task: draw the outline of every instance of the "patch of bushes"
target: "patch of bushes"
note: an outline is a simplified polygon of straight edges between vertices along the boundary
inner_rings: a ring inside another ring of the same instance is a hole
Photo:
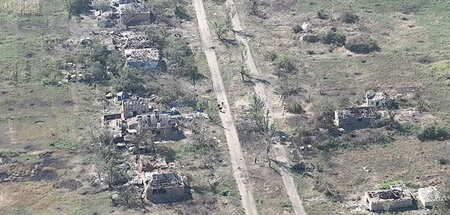
[[[28,154],[21,154],[13,159],[19,163],[21,163],[27,165],[32,165],[37,163],[42,162],[42,160],[38,155]]]
[[[299,33],[303,31],[303,28],[299,25],[297,25],[292,28],[292,29],[294,33]]]
[[[179,4],[175,6],[174,13],[178,18],[186,20],[191,20],[191,16],[189,15],[187,11],[184,7],[184,6]]]
[[[287,104],[287,111],[291,113],[298,114],[300,114],[304,112],[303,107],[302,109],[302,104],[300,100],[293,98],[289,99],[289,100]]]
[[[264,54],[264,59],[267,61],[274,62],[277,58],[278,57],[276,53],[270,52],[266,52],[268,53]]]
[[[438,126],[439,125],[432,125],[422,130],[417,136],[418,139],[422,141],[442,141],[449,140],[450,138],[450,134],[448,130],[446,128]]]
[[[328,152],[336,150],[342,147],[343,145],[342,140],[341,140],[337,138],[331,138],[329,139],[328,139],[319,143],[317,146],[318,149],[324,151]]]
[[[52,148],[53,147],[60,149],[65,149],[72,150],[76,149],[76,148],[73,143],[73,142],[67,139],[61,138],[59,138],[49,144]]]
[[[346,12],[347,13],[344,13],[342,17],[342,21],[345,23],[350,24],[356,23],[359,19],[359,17],[355,14],[350,13]]]
[[[379,51],[381,50],[376,41],[370,38],[366,37],[360,37],[357,37],[349,39],[345,45],[345,48],[351,51],[352,52],[360,54],[367,54],[375,51]]]
[[[389,182],[386,182],[378,186],[380,187],[377,188],[382,189],[388,189],[392,186],[398,184],[402,184],[402,182],[400,181],[393,181]]]
[[[322,43],[327,44],[333,44],[337,46],[344,46],[346,43],[346,36],[341,33],[336,32],[332,31],[328,31],[328,32],[322,35],[320,39],[321,39]]]
[[[445,60],[443,61],[437,62],[432,65],[431,68],[430,68],[433,75],[437,75],[438,78],[443,78],[448,79],[450,76],[450,60]]]
[[[121,91],[134,93],[138,95],[142,95],[145,91],[144,80],[142,76],[140,71],[137,69],[126,66],[121,71],[120,69],[118,77],[114,80],[114,85],[118,93],[119,92]]]
[[[92,6],[95,10],[104,11],[108,11],[110,9],[110,5],[111,1],[109,0],[93,0],[92,2]]]
[[[326,14],[325,14],[323,10],[319,10],[321,11],[317,11],[317,17],[322,20],[325,20],[329,18],[330,17]]]
[[[193,53],[188,43],[180,38],[172,37],[172,39],[167,41],[167,45],[164,50],[163,54],[167,59],[167,70],[169,73],[178,74],[176,75],[195,77],[198,73]]]
[[[320,37],[316,35],[305,35],[303,38],[303,40],[309,43],[315,43],[320,41]]]
[[[67,9],[69,13],[69,15],[73,15],[78,16],[84,14],[88,14],[89,12],[92,8],[92,0],[69,0],[67,3]]]
[[[291,59],[287,56],[284,56],[280,58],[277,63],[276,63],[279,70],[283,72],[287,72],[289,73],[295,71],[296,69]]]

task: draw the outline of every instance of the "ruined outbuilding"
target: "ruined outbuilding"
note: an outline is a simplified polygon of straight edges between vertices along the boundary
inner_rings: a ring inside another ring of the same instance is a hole
[[[335,111],[335,117],[334,124],[339,127],[345,130],[354,130],[367,128],[374,124],[377,119],[379,119],[379,116],[374,107],[353,107],[349,108],[341,109]]]
[[[123,120],[140,115],[150,112],[150,108],[148,99],[144,98],[136,98],[138,99],[134,99],[124,100],[122,101],[121,110],[121,116]]]
[[[138,49],[151,48],[155,47],[155,45],[151,39],[150,39],[142,32],[134,30],[130,30],[128,31],[118,32],[114,32],[112,35],[112,42],[118,50],[122,51],[128,49]]]
[[[140,133],[149,132],[149,131],[153,132],[162,133],[162,134],[170,132],[171,129],[175,126],[175,122],[170,118],[172,117],[168,114],[161,114],[153,113],[153,114],[138,116],[138,132]]]
[[[389,94],[385,92],[367,92],[366,95],[366,102],[365,106],[370,107],[383,108],[387,108],[391,106],[392,104],[392,100]]]
[[[383,190],[367,191],[364,196],[364,200],[366,205],[370,211],[381,211],[401,209],[411,207],[413,204],[413,200],[410,192],[401,185],[397,185],[395,186],[391,186],[391,188],[387,190]]]
[[[182,201],[188,199],[190,195],[190,189],[185,184],[181,176],[174,172],[168,172],[166,173],[151,173],[149,178],[150,180],[146,182],[145,187],[144,196],[145,194],[145,199],[150,201],[154,203],[166,203]]]
[[[149,23],[153,21],[154,20],[154,16],[151,11],[147,4],[143,3],[138,3],[132,2],[134,3],[131,3],[120,5],[120,18],[122,23],[126,25],[135,25],[147,22]]]
[[[428,187],[426,188],[422,188],[418,189],[418,199],[422,204],[424,207],[428,208],[432,208],[436,203],[437,202],[441,201],[441,197],[436,187]]]
[[[128,65],[129,65],[136,68],[147,70],[153,70],[157,69],[160,61],[160,57],[159,50],[155,48],[145,48],[143,49],[128,49],[124,50],[125,56],[126,56]]]

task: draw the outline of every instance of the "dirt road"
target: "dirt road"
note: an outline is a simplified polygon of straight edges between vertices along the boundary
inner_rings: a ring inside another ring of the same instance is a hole
[[[227,4],[230,9],[230,14],[232,26],[237,40],[242,44],[244,48],[243,52],[245,60],[246,67],[249,71],[252,80],[255,84],[254,88],[255,92],[264,103],[266,108],[269,124],[273,124],[276,118],[282,118],[285,116],[283,104],[280,97],[275,94],[273,88],[269,85],[257,80],[263,80],[263,78],[259,72],[253,59],[249,45],[246,37],[244,28],[242,26],[239,15],[233,0],[227,0]],[[289,169],[282,167],[281,175],[286,190],[296,215],[304,215],[306,214],[303,207],[301,198],[299,196],[292,176]],[[287,164],[288,160],[287,146],[283,145],[278,145],[279,148],[278,153],[278,161]]]
[[[256,215],[257,211],[254,200],[251,186],[249,183],[249,176],[239,140],[236,127],[233,118],[231,114],[226,92],[224,87],[215,52],[212,48],[213,44],[211,39],[211,35],[209,30],[202,0],[193,0],[194,5],[197,17],[199,32],[201,37],[203,49],[207,59],[210,70],[214,88],[219,105],[223,102],[223,104],[225,111],[220,113],[220,117],[222,122],[229,150],[234,177],[238,186],[238,189],[240,193],[243,207],[247,215]]]

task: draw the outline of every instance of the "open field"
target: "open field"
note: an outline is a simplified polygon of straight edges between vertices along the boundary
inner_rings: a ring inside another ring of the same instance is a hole
[[[422,142],[416,139],[417,132],[425,125],[435,122],[449,125],[449,84],[444,67],[450,54],[447,50],[450,45],[444,29],[449,29],[446,13],[450,10],[449,2],[407,1],[388,2],[384,1],[282,1],[273,2],[261,0],[247,2],[237,1],[244,24],[258,68],[283,98],[287,106],[294,101],[299,101],[305,112],[290,120],[284,130],[294,137],[294,141],[301,146],[307,140],[308,144],[321,145],[320,141],[331,137],[322,132],[316,133],[315,128],[317,121],[312,120],[326,107],[342,107],[364,103],[364,95],[367,90],[401,90],[407,88],[417,89],[427,108],[425,112],[433,117],[423,120],[410,122],[416,127],[409,133],[398,133],[383,129],[376,131],[392,139],[380,144],[373,138],[381,135],[373,131],[360,132],[345,134],[341,137],[343,146],[330,152],[318,152],[298,158],[320,167],[321,172],[313,173],[315,179],[298,178],[299,193],[304,199],[307,213],[314,214],[346,214],[357,206],[349,203],[365,191],[385,182],[399,180],[414,188],[435,185],[444,186],[449,178],[448,166],[438,164],[438,160],[449,156],[449,142]],[[380,51],[369,54],[355,54],[343,47],[318,43],[309,43],[303,40],[304,35],[319,35],[331,29],[346,36],[347,39],[361,35],[372,38],[380,46]],[[316,177],[323,177],[340,200],[331,201],[314,188]],[[278,71],[279,60],[285,56],[290,59],[294,67],[293,71]],[[341,18],[346,12],[357,15],[359,19],[354,23],[344,23]],[[308,22],[308,28],[299,33],[294,33],[293,28]],[[414,99],[399,106],[402,108],[417,107]],[[420,214],[424,211],[412,211],[411,214]],[[364,172],[363,167],[371,169],[369,173]],[[318,19],[319,11],[325,17]]]
[[[200,43],[195,20],[187,21],[170,28],[165,23],[159,23],[161,27],[171,31],[169,40],[181,33],[192,48],[195,63],[201,78],[197,80],[196,87],[200,103],[211,120],[202,122],[190,121],[180,125],[188,138],[177,142],[171,141],[163,143],[183,175],[187,177],[192,190],[193,199],[186,202],[133,208],[118,205],[113,201],[116,191],[96,182],[100,172],[98,155],[92,152],[91,134],[98,132],[104,95],[114,89],[112,83],[57,83],[65,78],[62,73],[66,63],[81,55],[76,54],[83,51],[82,47],[67,41],[77,41],[81,38],[89,37],[102,39],[100,35],[92,35],[106,30],[97,27],[91,17],[85,16],[69,18],[64,0],[35,1],[35,10],[29,5],[16,4],[12,1],[0,3],[0,67],[1,75],[0,82],[0,134],[0,181],[1,185],[0,206],[0,214],[182,214],[243,214],[235,182],[230,174],[230,163],[221,127],[217,125],[219,119],[215,107],[215,96],[210,92],[211,84],[205,56],[201,54]],[[194,99],[194,91],[190,78],[169,74],[151,74],[145,78],[151,93],[157,93],[165,101],[171,105],[180,105],[180,110],[192,112],[193,108],[189,103]],[[193,11],[190,4],[185,4],[189,14]],[[211,134],[206,140],[202,133]]]
[[[193,2],[189,0],[164,1],[160,0],[148,1],[155,19],[152,23],[126,27],[120,24],[110,28],[99,27],[93,12],[68,15],[68,4],[76,0],[33,0],[21,1],[3,0],[0,7],[0,214],[152,214],[156,215],[195,214],[245,214],[253,204],[257,214],[296,214],[279,172],[290,170],[306,214],[372,214],[363,207],[362,197],[365,191],[387,186],[395,182],[403,182],[415,195],[419,188],[433,186],[448,188],[450,183],[450,1],[440,0],[233,0],[242,22],[242,31],[232,32],[231,20],[235,14],[226,0],[203,0],[212,42],[202,44]],[[192,198],[186,201],[164,204],[144,204],[139,192],[123,192],[124,184],[114,185],[107,180],[115,166],[125,169],[127,182],[135,181],[136,175],[132,170],[134,151],[114,149],[113,168],[109,169],[107,158],[110,147],[98,150],[104,130],[100,127],[102,114],[107,102],[104,95],[129,90],[142,97],[156,96],[163,111],[176,106],[181,113],[205,112],[208,117],[183,120],[176,125],[185,138],[179,140],[151,141],[155,148],[152,153],[160,153],[168,163],[172,161],[188,186]],[[335,109],[364,104],[366,91],[386,91],[393,94],[405,94],[395,100],[396,108],[382,111],[386,117],[372,128],[353,131],[341,131],[332,124]],[[114,34],[126,30],[143,32],[159,50],[164,69],[151,72],[129,69],[118,49],[108,50],[107,46]],[[417,215],[447,213],[437,209],[427,210],[417,203],[410,209],[385,214]],[[260,76],[256,77],[249,71],[245,49],[235,35],[246,39]],[[204,50],[215,55],[222,80],[210,70]],[[419,137],[435,125],[444,135],[436,139]],[[90,75],[89,79],[68,81],[68,70]],[[274,123],[271,127],[266,112],[267,106],[281,108],[273,113]],[[260,86],[265,86],[266,100],[254,95]],[[243,198],[240,194],[243,184],[247,186],[250,193]],[[225,92],[216,92],[215,84],[223,82]],[[226,134],[235,133],[237,141],[227,142]],[[278,151],[280,147],[288,149],[281,160]],[[216,97],[228,100],[229,104],[220,104]],[[304,165],[304,171],[294,168]]]

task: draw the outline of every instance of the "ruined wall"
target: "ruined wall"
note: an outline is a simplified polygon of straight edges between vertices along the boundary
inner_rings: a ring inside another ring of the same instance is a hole
[[[389,200],[377,202],[373,202],[369,203],[369,210],[372,211],[382,211],[388,209],[386,210],[391,210],[410,207],[413,205],[412,199],[399,199],[397,200],[393,200],[389,201]]]
[[[149,112],[149,104],[147,100],[145,99],[140,99],[136,100],[132,100],[122,101],[122,106],[121,111],[122,119],[125,119],[136,116],[137,115],[141,115]]]
[[[188,198],[188,188],[187,188],[183,186],[182,187],[178,187],[158,189],[153,189],[149,188],[147,191],[147,200],[157,204],[160,203],[166,203],[182,201]]]
[[[129,65],[133,67],[145,70],[154,70],[158,67],[159,63],[159,61],[129,61],[128,64]]]
[[[337,120],[337,126],[346,130],[354,130],[367,128],[371,126],[373,124],[374,120],[370,118],[344,118],[346,119],[341,119]]]

